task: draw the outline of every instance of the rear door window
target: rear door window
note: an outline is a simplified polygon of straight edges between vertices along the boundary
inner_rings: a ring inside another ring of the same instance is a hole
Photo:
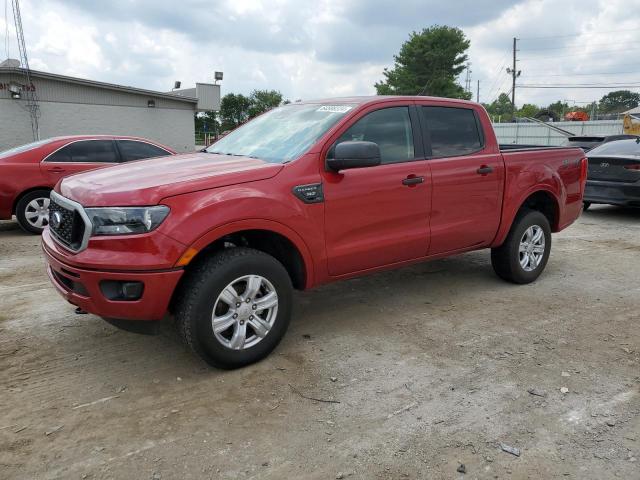
[[[170,152],[151,144],[144,142],[132,140],[119,140],[117,141],[121,156],[123,162],[148,158],[153,157],[165,156],[170,155]]]
[[[430,139],[432,157],[437,158],[468,155],[483,149],[483,139],[473,110],[463,108],[441,107],[423,107],[423,113]]]
[[[112,140],[88,140],[74,142],[62,148],[55,152],[46,159],[47,162],[78,163],[115,163],[119,161],[119,157]]]

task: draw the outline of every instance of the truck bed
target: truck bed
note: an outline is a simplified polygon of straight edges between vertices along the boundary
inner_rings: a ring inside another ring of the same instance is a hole
[[[534,150],[551,150],[566,149],[577,148],[574,146],[545,146],[529,144],[499,144],[500,151],[518,151],[525,150],[529,151]]]

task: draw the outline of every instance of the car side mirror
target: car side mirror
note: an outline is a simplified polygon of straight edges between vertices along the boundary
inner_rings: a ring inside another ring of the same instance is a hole
[[[381,162],[380,149],[377,143],[365,141],[347,141],[339,143],[335,147],[333,158],[327,158],[327,168],[336,172],[347,169],[370,167],[380,165]]]

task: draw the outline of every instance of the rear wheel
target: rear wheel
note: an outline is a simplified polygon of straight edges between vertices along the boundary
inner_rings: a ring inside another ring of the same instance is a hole
[[[504,280],[519,284],[524,284],[532,282],[537,279],[544,269],[549,257],[551,246],[551,232],[548,220],[540,211],[525,210],[517,216],[505,241],[500,247],[492,249],[491,254],[492,265],[497,275]]]
[[[45,226],[47,226],[49,221],[49,214],[50,192],[47,190],[36,190],[26,194],[20,198],[16,205],[16,217],[19,224],[24,231],[35,234],[41,234]]]
[[[175,311],[176,322],[181,335],[189,347],[209,364],[223,368],[237,368],[257,361],[265,357],[277,346],[287,329],[291,317],[292,287],[290,278],[285,268],[274,258],[260,251],[239,247],[225,250],[203,260],[190,271],[181,288]]]

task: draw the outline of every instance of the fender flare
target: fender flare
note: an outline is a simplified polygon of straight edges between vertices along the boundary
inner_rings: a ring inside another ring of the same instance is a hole
[[[280,222],[264,219],[245,219],[224,224],[216,227],[208,231],[186,248],[185,252],[190,249],[194,249],[198,252],[222,237],[245,230],[264,230],[276,233],[288,239],[296,248],[301,255],[305,271],[305,290],[313,285],[315,277],[313,258],[308,247],[302,238],[293,230]]]
[[[517,201],[512,203],[518,207],[507,213],[503,211],[503,216],[497,233],[491,245],[493,247],[500,246],[505,240],[518,213],[527,199],[534,194],[540,192],[546,193],[554,200],[557,211],[560,212],[560,207],[561,203],[557,192],[553,191],[548,185],[537,185],[531,187],[518,197]],[[556,231],[555,225],[551,225],[552,231]],[[564,194],[564,186],[562,186],[561,194]],[[557,220],[559,223],[559,217]]]

